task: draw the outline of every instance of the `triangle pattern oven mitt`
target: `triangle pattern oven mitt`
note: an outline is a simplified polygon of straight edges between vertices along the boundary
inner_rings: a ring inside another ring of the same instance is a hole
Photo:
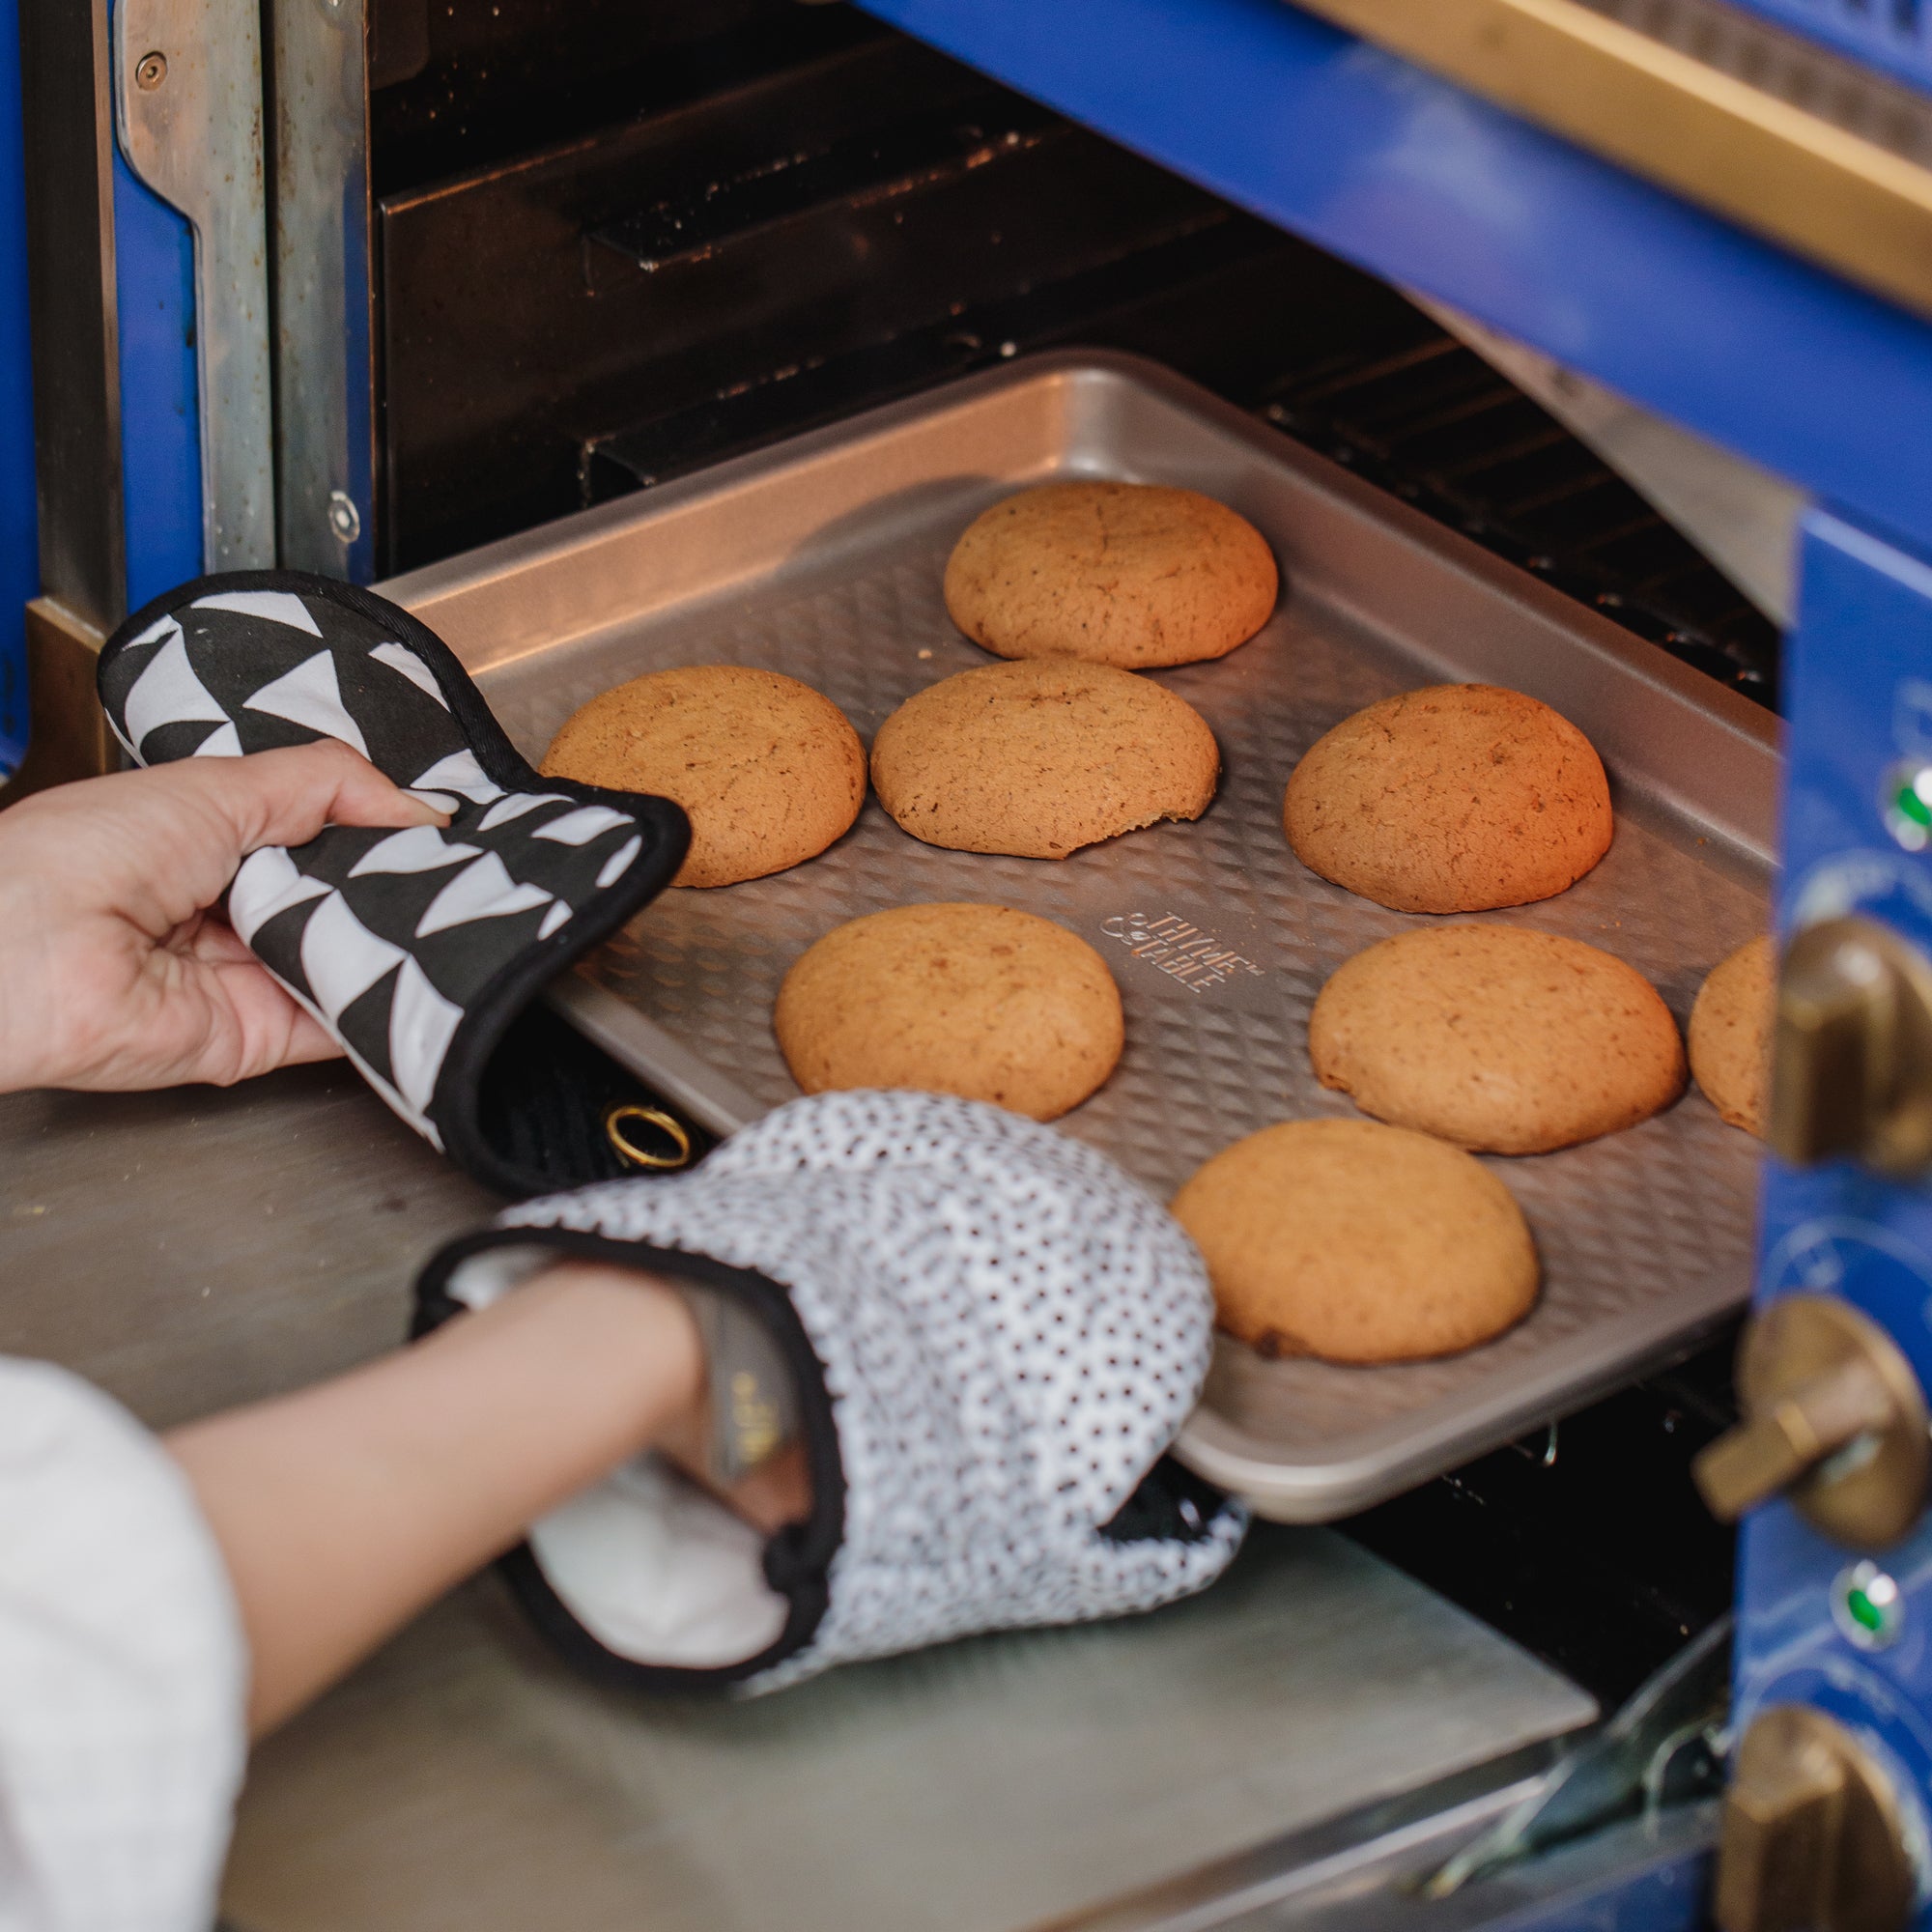
[[[262,848],[245,859],[228,894],[228,920],[267,967],[328,1030],[389,1107],[469,1174],[501,1192],[522,1195],[628,1172],[602,1125],[611,1104],[651,1098],[620,1068],[535,1001],[541,987],[635,914],[671,879],[689,844],[689,822],[671,801],[539,777],[513,748],[454,654],[411,613],[358,587],[301,573],[254,571],[203,578],[152,602],[119,628],[100,652],[98,688],[112,729],[132,761],[145,766],[189,756],[232,756],[334,737],[363,754],[399,784],[452,815],[449,826],[391,831],[331,826],[300,849]]]
[[[810,1517],[766,1538],[648,1458],[545,1518],[504,1563],[520,1601],[563,1653],[599,1679],[647,1689],[716,1686],[761,1692],[849,1662],[990,1631],[1113,1617],[1169,1603],[1212,1583],[1240,1547],[1247,1512],[1166,1457],[1209,1367],[1214,1308],[1204,1262],[1179,1224],[1104,1155],[1049,1128],[985,1103],[925,1093],[835,1092],[791,1102],[739,1131],[687,1175],[616,1181],[524,1205],[440,1252],[418,1284],[417,1333],[497,1299],[563,1254],[650,1270],[690,1297],[725,1297],[761,1323],[794,1378],[790,1404],[813,1496]]]

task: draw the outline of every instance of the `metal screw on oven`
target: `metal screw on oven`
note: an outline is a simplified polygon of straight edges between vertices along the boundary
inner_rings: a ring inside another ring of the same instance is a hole
[[[346,492],[335,490],[330,492],[327,510],[327,521],[332,533],[338,541],[346,546],[355,543],[361,533],[361,524],[359,512],[354,500]]]
[[[159,88],[166,78],[168,68],[166,56],[160,50],[147,52],[137,63],[134,72],[135,86],[142,92],[152,92]]]

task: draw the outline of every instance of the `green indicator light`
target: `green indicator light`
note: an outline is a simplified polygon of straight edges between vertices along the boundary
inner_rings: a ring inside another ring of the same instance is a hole
[[[1881,815],[1891,838],[1905,851],[1917,854],[1932,849],[1932,765],[1915,760],[1893,765],[1888,772],[1878,797]]]
[[[1834,1622],[1846,1639],[1861,1650],[1879,1650],[1895,1643],[1902,1632],[1905,1616],[1904,1599],[1895,1579],[1869,1561],[1862,1561],[1838,1574],[1831,1589],[1831,1605]]]

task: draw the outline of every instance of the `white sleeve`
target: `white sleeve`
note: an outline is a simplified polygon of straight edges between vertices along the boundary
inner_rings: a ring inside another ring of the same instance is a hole
[[[225,1568],[185,1479],[152,1435],[105,1395],[51,1365],[0,1358],[0,1932],[207,1932],[214,1918],[216,1889],[245,1752],[246,1654]]]

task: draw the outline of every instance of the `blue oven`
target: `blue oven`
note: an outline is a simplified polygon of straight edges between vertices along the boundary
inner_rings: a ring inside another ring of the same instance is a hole
[[[1080,264],[1084,290],[1129,259],[1191,264],[1230,230],[1193,213],[1197,192],[1504,338],[1775,478],[1793,520],[1782,676],[1786,731],[1776,1154],[1765,1167],[1756,1315],[1741,1359],[1742,1421],[1706,1468],[1717,1500],[1743,1514],[1725,1800],[1667,1859],[1634,1840],[1554,1918],[1524,1904],[1513,1926],[1692,1924],[1708,1909],[1729,1932],[1932,1926],[1932,1563],[1925,1395],[1932,1382],[1932,9],[1908,0],[1339,0],[1306,9],[1275,0],[867,0],[873,26],[846,10],[732,3],[701,33],[652,8],[649,43],[606,6],[555,14],[554,40],[611,35],[613,71],[680,73],[742,31],[749,87],[794,59],[833,61],[883,22],[1124,152],[1080,218],[1122,236]],[[872,358],[874,391],[838,385],[735,440],[719,430],[730,370],[703,364],[708,325],[775,342],[807,327],[770,287],[743,286],[725,324],[666,306],[662,358],[635,367],[587,323],[531,319],[526,346],[465,387],[486,323],[440,312],[480,233],[449,215],[458,183],[494,225],[526,223],[532,261],[597,156],[645,137],[604,130],[565,156],[572,121],[609,123],[592,60],[554,71],[535,53],[498,84],[481,7],[469,54],[432,62],[428,7],[351,0],[8,0],[0,49],[0,758],[28,749],[24,667],[32,657],[41,778],[81,771],[102,749],[59,699],[124,611],[202,568],[288,563],[367,582],[631,486],[887,391],[916,331],[851,322],[888,279],[908,288],[947,271],[943,249],[904,256],[812,314],[829,348],[787,397]],[[998,290],[954,333],[923,335],[918,380],[1000,351]],[[569,242],[585,286],[652,269],[636,222]],[[520,126],[544,131],[554,188],[511,195]],[[652,218],[702,225],[703,198]],[[500,283],[483,308],[535,300]]]

